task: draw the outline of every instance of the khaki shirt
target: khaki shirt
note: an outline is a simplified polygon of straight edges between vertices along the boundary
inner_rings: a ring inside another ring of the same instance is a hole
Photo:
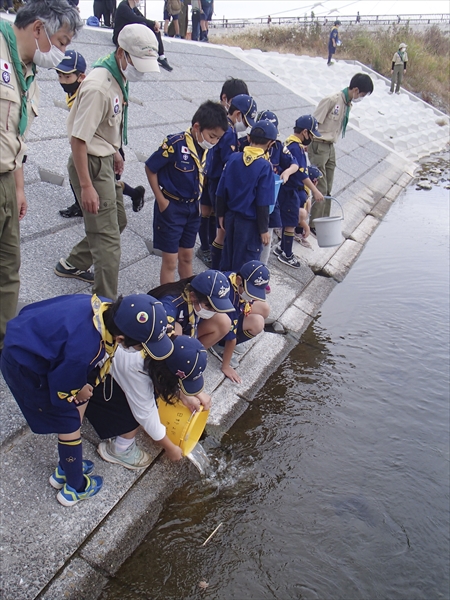
[[[72,136],[82,140],[86,143],[88,154],[99,157],[106,157],[115,153],[121,146],[121,131],[123,111],[123,95],[119,85],[113,76],[106,68],[98,67],[93,69],[82,83],[79,89],[78,94],[69,114],[67,125],[69,140]]]
[[[325,98],[320,101],[314,113],[314,116],[317,120],[319,124],[318,129],[322,136],[320,140],[336,143],[341,132],[344,119],[347,107],[345,101],[345,97],[342,91]]]
[[[393,57],[392,61],[394,64],[395,65],[402,65],[403,63],[408,61],[408,57],[406,52],[405,50],[403,61],[400,56],[398,52],[395,53]]]
[[[39,100],[39,89],[35,80],[31,85],[27,93],[27,108],[28,116],[27,129],[23,136],[19,136],[19,126],[21,110],[21,99],[22,93],[19,81],[17,78],[6,40],[0,32],[0,173],[10,172],[22,167],[23,158],[26,151],[25,138],[36,114]],[[23,73],[25,77],[32,75],[32,63],[27,66],[22,62]]]

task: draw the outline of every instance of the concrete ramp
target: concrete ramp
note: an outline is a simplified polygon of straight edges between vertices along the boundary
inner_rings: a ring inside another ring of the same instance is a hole
[[[449,142],[450,132],[448,115],[429,105],[414,95],[402,89],[400,95],[389,95],[390,81],[356,61],[338,61],[328,67],[325,59],[318,57],[301,56],[256,50],[244,51],[234,48],[229,50],[236,56],[255,66],[315,105],[324,97],[346,87],[355,73],[366,72],[373,78],[375,88],[373,94],[352,108],[349,124],[358,131],[371,137],[405,158],[413,161],[444,149]]]
[[[85,456],[95,461],[95,472],[104,477],[104,486],[99,495],[70,509],[60,506],[47,480],[57,462],[56,436],[39,436],[32,434],[0,376],[1,510],[2,544],[1,597],[7,600],[71,600],[96,600],[106,582],[143,539],[157,519],[163,501],[183,477],[194,477],[188,461],[174,466],[146,439],[142,440],[155,460],[145,472],[131,472],[101,460],[94,449],[99,440],[89,425],[83,428]],[[209,357],[205,389],[213,395],[213,406],[207,431],[219,439],[250,403],[259,389],[295,345],[334,287],[343,279],[396,197],[412,178],[413,163],[355,128],[337,146],[338,163],[334,190],[345,210],[344,241],[339,248],[319,249],[314,241],[312,251],[295,243],[295,252],[302,260],[302,268],[294,270],[271,257],[271,316],[286,325],[288,335],[265,333],[247,344],[238,371],[244,382],[237,386],[224,378],[217,358]],[[144,172],[143,161],[157,148],[167,134],[186,130],[198,105],[207,99],[218,100],[222,84],[228,76],[244,78],[260,109],[272,109],[278,113],[282,138],[290,134],[296,117],[313,110],[316,99],[343,87],[349,76],[343,73],[341,81],[325,81],[314,91],[303,76],[300,94],[255,63],[251,64],[244,53],[210,45],[165,39],[167,56],[175,70],[151,75],[148,80],[130,85],[129,127],[124,180],[132,185],[145,185],[147,201],[141,213],[132,213],[130,200],[125,199],[128,225],[122,236],[122,253],[118,290],[123,294],[146,292],[159,283],[160,258],[149,253],[152,239],[153,199]],[[73,202],[66,171],[69,148],[65,126],[68,113],[61,102],[64,96],[54,71],[38,69],[42,102],[30,133],[25,176],[29,212],[21,224],[22,254],[20,302],[24,304],[63,294],[91,292],[83,282],[58,278],[52,272],[57,261],[66,255],[83,234],[82,219],[62,219],[57,212]],[[113,50],[110,31],[85,27],[72,46],[86,57],[88,65]],[[194,273],[206,268],[195,258]],[[361,104],[360,118],[369,104]]]

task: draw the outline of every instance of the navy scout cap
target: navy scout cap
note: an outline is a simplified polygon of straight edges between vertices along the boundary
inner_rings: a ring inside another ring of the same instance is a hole
[[[198,275],[191,281],[191,285],[194,289],[208,298],[208,300],[215,311],[222,313],[234,311],[234,306],[229,298],[230,290],[230,284],[228,279],[222,272],[215,270],[207,270]]]
[[[309,165],[311,166],[308,166],[308,175],[311,180],[316,179],[320,179],[323,175],[319,168],[313,165]]]
[[[78,52],[74,50],[66,50],[65,55],[61,62],[55,67],[55,70],[65,73],[73,73],[76,71],[83,73],[85,73],[87,67],[86,62],[83,56]]]
[[[301,129],[301,130],[305,129],[312,133],[316,137],[322,137],[318,129],[318,123],[316,119],[311,115],[303,115],[296,120],[295,124],[295,128]]]
[[[251,130],[250,135],[259,137],[269,141],[273,141],[277,140],[278,136],[278,131],[275,125],[271,121],[267,120],[262,120],[255,123]]]
[[[257,113],[257,107],[256,103],[251,96],[244,94],[240,94],[232,98],[231,105],[238,109],[242,114],[245,121],[248,126],[252,126],[254,125]]]
[[[170,371],[179,378],[179,384],[183,393],[187,395],[195,395],[201,392],[204,387],[204,381],[203,374],[207,365],[207,352],[199,340],[188,336],[183,335],[176,337],[173,341],[174,350],[172,354],[166,359],[165,363]]]
[[[243,286],[246,293],[253,298],[258,300],[265,301],[266,299],[266,294],[265,287],[269,284],[270,276],[269,268],[261,262],[254,260],[246,263],[240,268],[239,273],[243,280]]]
[[[272,123],[273,123],[278,130],[278,128],[279,123],[278,118],[275,113],[269,110],[265,110],[260,113],[257,118],[258,121],[263,120],[268,120]]]
[[[173,343],[166,334],[167,324],[167,316],[162,303],[151,296],[144,294],[136,294],[124,297],[114,317],[114,322],[123,334],[141,343],[144,349],[150,357],[159,360],[167,358],[173,351]]]

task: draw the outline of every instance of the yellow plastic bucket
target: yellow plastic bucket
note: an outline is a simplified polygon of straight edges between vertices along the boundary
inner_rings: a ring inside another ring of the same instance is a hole
[[[188,455],[194,448],[198,442],[204,430],[209,413],[201,406],[199,410],[193,413],[185,406],[180,402],[174,405],[169,404],[158,398],[158,409],[161,422],[166,428],[166,433],[170,441],[181,448],[184,456]]]

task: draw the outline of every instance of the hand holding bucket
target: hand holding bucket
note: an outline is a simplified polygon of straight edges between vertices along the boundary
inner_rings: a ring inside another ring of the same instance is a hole
[[[179,401],[174,405],[168,404],[159,398],[158,401],[158,410],[161,422],[166,428],[166,434],[172,443],[181,448],[184,457],[190,454],[198,442],[204,430],[210,411],[204,410],[202,405],[197,411],[193,412]]]
[[[316,218],[313,219],[313,226],[316,231],[317,242],[319,247],[324,248],[339,246],[342,242],[342,222],[344,219],[344,213],[341,205],[336,198],[329,196],[324,196],[324,199],[328,199],[336,202],[340,208],[342,214],[339,216],[331,216]]]

